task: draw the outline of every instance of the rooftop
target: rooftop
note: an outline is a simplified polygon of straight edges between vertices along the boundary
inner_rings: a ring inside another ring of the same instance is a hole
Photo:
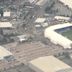
[[[53,17],[56,19],[67,20],[71,19],[70,18],[70,17],[58,16]]]
[[[0,22],[0,28],[12,28],[12,24],[9,22]]]
[[[6,17],[10,17],[10,12],[6,12],[8,11],[4,12],[4,15],[2,16]]]
[[[71,68],[71,67],[58,59],[53,56],[48,56],[44,57],[41,57],[36,59],[29,62],[29,66],[33,69],[38,72],[56,72],[64,69],[68,69]],[[72,70],[71,69],[71,71],[72,71]]]
[[[47,19],[43,18],[38,18],[34,21],[37,23],[42,23]]]
[[[68,5],[68,7],[72,8],[72,0],[59,0],[66,5]]]
[[[38,5],[43,5],[49,0],[37,0],[39,1],[35,4]]]
[[[67,27],[72,26],[72,24],[70,23],[63,23],[65,24],[60,24],[51,26],[46,29],[45,32],[45,37],[50,39],[54,44],[58,44],[62,46],[66,49],[67,48],[71,48],[72,41],[65,37],[55,31],[56,30],[58,29]]]

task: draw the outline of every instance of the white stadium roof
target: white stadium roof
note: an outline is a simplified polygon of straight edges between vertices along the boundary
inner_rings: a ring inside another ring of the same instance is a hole
[[[29,66],[37,72],[56,72],[62,70],[71,68],[71,67],[58,59],[53,56],[48,56],[44,57],[41,57],[36,59],[29,62]]]
[[[12,55],[13,54],[4,48],[5,47],[0,46],[0,60],[3,59],[4,59],[4,57]]]
[[[46,28],[45,32],[44,33],[45,37],[50,39],[53,43],[58,44],[64,47],[65,48],[71,48],[72,41],[67,38],[56,32],[54,31],[57,29],[64,28],[65,27],[72,26],[72,24],[68,23],[64,23],[66,24],[60,24],[56,25]]]
[[[34,21],[37,23],[42,23],[47,19],[45,18],[38,18]]]
[[[58,0],[60,1],[66,5],[68,5],[71,9],[72,7],[72,0]]]
[[[0,28],[12,28],[12,24],[9,22],[0,22]]]
[[[10,17],[10,12],[6,12],[8,11],[4,12],[4,15],[2,16],[6,17]]]

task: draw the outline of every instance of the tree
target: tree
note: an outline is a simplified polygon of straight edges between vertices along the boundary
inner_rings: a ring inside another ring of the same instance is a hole
[[[3,8],[0,8],[0,12],[2,18],[3,16]]]

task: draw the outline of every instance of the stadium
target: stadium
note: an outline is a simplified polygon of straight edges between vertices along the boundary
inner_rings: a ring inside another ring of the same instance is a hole
[[[45,30],[45,34],[44,34],[46,38],[49,38],[51,42],[55,43],[53,44],[58,44],[64,47],[65,48],[72,48],[72,24],[68,23],[64,23],[66,24],[62,24],[54,25],[49,27]]]
[[[72,26],[68,26],[70,27],[60,28],[62,29],[56,29],[55,31],[69,39],[72,40]]]

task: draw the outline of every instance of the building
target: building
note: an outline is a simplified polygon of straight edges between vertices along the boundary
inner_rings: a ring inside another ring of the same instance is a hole
[[[0,22],[0,35],[12,34],[10,33],[14,32],[12,30],[14,29],[13,25],[9,22]]]
[[[53,17],[58,20],[65,20],[69,21],[70,19],[70,17],[58,16]]]
[[[65,4],[63,5],[66,5],[70,8],[72,8],[72,0],[58,0],[61,1],[63,3]]]
[[[37,72],[61,72],[61,70],[64,72],[65,70],[70,69],[71,69],[71,71],[70,72],[72,71],[72,69],[71,67],[58,59],[53,56],[46,56],[44,57],[40,57],[29,62],[29,67],[30,67]],[[69,72],[68,70],[67,72]]]
[[[36,4],[37,5],[41,6],[45,4],[47,4],[45,3],[49,0],[38,0]]]
[[[37,18],[35,21],[35,23],[42,23],[46,21],[46,18]]]
[[[4,59],[4,57],[7,57],[12,55],[13,54],[4,48],[5,47],[0,46],[0,60]]]
[[[66,49],[67,48],[72,48],[71,46],[72,42],[71,40],[63,36],[55,31],[55,30],[67,27],[72,26],[72,24],[68,23],[64,23],[66,24],[60,24],[56,25],[46,28],[45,32],[44,33],[45,37],[51,39],[49,40],[55,44],[58,44],[62,46]]]
[[[0,28],[12,28],[13,27],[11,23],[9,22],[0,22]]]
[[[10,11],[5,11],[7,12],[4,12],[3,16],[6,17],[10,17],[11,13]]]

